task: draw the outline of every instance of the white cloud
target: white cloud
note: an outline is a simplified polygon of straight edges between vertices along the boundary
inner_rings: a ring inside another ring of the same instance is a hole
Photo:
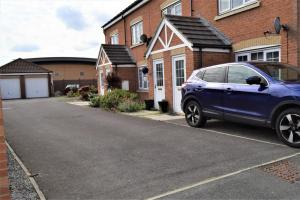
[[[97,57],[99,49],[99,45],[104,42],[104,36],[101,27],[105,22],[122,10],[135,0],[42,0],[0,0],[0,27],[1,31],[0,38],[0,66],[16,58],[62,56]]]

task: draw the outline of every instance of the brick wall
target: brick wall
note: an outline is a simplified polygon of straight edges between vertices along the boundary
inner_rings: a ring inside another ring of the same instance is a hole
[[[0,198],[1,200],[10,199],[9,183],[8,178],[8,174],[7,151],[5,141],[4,131],[2,107],[2,102],[0,98]]]

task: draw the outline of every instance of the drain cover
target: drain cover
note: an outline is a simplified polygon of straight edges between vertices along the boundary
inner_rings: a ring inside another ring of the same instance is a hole
[[[280,178],[291,183],[296,183],[294,182],[300,181],[300,172],[295,164],[289,161],[280,161],[275,163],[274,163],[261,167],[261,170],[272,175]]]

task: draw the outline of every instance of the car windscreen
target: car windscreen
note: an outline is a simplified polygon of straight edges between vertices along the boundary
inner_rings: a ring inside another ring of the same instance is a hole
[[[257,68],[261,70],[270,76],[274,79],[279,81],[294,82],[299,82],[300,80],[300,69],[297,69],[297,68],[290,65],[280,64],[264,63],[260,63],[258,64],[254,64]]]

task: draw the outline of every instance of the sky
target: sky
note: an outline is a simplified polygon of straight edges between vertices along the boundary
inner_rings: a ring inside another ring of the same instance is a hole
[[[48,57],[84,57],[97,58],[98,52],[100,48],[100,44],[104,42],[104,36],[101,26],[135,0],[0,0],[0,66],[13,60],[19,58]]]

